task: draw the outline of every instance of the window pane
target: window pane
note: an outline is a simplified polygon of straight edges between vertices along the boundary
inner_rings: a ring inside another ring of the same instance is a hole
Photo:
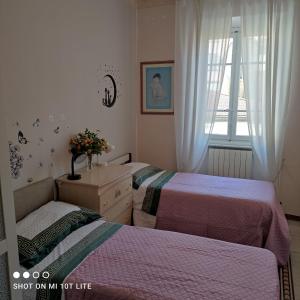
[[[233,43],[233,38],[230,38],[230,40],[228,52],[226,63],[232,64],[230,63],[232,63],[232,59]]]
[[[232,69],[231,62],[232,64],[233,38],[229,38],[229,48],[227,54],[225,71],[224,72],[224,77],[222,82],[218,81],[220,80],[219,74],[222,51],[224,50],[224,45],[225,41],[221,39],[219,40],[210,41],[209,46],[209,64],[208,69],[209,97],[212,97],[212,101],[209,102],[210,109],[213,109],[214,98],[219,90],[221,84],[221,90],[217,105],[217,109],[215,121],[212,128],[212,135],[228,135],[228,112],[230,105],[231,70]],[[209,124],[207,124],[205,130],[209,134],[210,128]]]
[[[231,78],[231,65],[227,65],[225,68],[224,78],[223,81],[222,85],[221,94],[219,100],[218,106],[218,110],[228,110],[229,108],[229,98],[230,94]]]
[[[248,51],[248,57],[243,57],[243,62],[254,63],[254,64],[267,62],[266,61],[267,45],[268,40],[267,35],[256,35],[254,34],[245,38],[248,40],[244,42],[247,42],[251,47],[251,51]]]
[[[246,111],[238,111],[237,114],[236,135],[241,136],[249,136],[249,132],[247,119],[247,115]]]
[[[213,66],[208,66],[207,79],[207,88],[208,88],[210,92],[216,92],[218,88],[218,83],[219,67],[216,65],[211,65]]]
[[[246,113],[247,109],[247,100],[244,95],[240,95],[240,92],[239,94],[238,101],[238,105],[237,110],[240,111],[245,111]],[[243,84],[241,82],[240,85],[240,89],[243,88]]]
[[[228,133],[228,112],[221,111],[217,111],[216,114],[215,122],[213,127],[212,134],[219,135],[227,135]]]
[[[247,100],[245,96],[244,85],[243,75],[242,68],[240,70],[239,84],[238,101],[237,114],[236,135],[239,136],[249,136],[249,132],[247,120]]]
[[[208,64],[220,64],[222,59],[221,59],[223,55],[225,48],[224,48],[228,41],[227,39],[218,39],[214,40],[210,40],[209,42]],[[232,48],[233,40],[231,37],[229,40],[229,46],[228,50],[227,63],[231,63],[232,55]]]
[[[244,87],[244,82],[243,77],[242,66],[240,70],[239,84],[238,101],[238,110],[245,110],[247,109],[246,102],[245,92]]]

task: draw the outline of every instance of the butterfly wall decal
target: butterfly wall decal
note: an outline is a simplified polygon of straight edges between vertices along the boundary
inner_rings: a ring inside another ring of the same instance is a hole
[[[39,127],[40,123],[40,119],[38,117],[36,120],[32,125],[34,127]]]
[[[54,129],[54,133],[57,134],[60,132],[60,127],[58,126]]]
[[[22,133],[24,132],[20,131],[18,133],[18,142],[21,144],[27,144],[28,142],[27,138],[23,136],[25,135]]]

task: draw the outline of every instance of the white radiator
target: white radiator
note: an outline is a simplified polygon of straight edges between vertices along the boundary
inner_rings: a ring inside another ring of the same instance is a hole
[[[209,175],[222,176],[226,177],[247,178],[251,178],[252,170],[252,149],[221,148],[217,147],[210,147],[208,153],[209,157],[208,168]]]

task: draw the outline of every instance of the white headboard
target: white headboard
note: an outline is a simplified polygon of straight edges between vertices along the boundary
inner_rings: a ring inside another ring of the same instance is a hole
[[[55,186],[53,178],[50,177],[43,180],[34,183],[17,190],[14,193],[14,198],[16,217],[17,222],[33,211],[50,201],[55,200]]]

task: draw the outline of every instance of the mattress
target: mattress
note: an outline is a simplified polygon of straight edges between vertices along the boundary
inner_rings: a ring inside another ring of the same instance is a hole
[[[32,268],[28,269],[20,266],[21,273],[27,271],[31,274],[38,271],[38,274],[42,275],[43,272],[48,272],[52,264],[60,260],[63,255],[68,251],[74,247],[79,243],[89,234],[94,230],[106,222],[102,220],[98,220],[79,229],[75,231],[67,237],[61,242],[39,263]],[[23,289],[23,299],[30,300],[35,300],[48,299],[48,297],[40,294],[41,290],[37,290],[35,287],[31,289]],[[37,284],[42,284],[40,276],[38,279],[31,276],[29,280],[23,279],[23,283],[32,283],[34,287]],[[64,293],[62,293],[60,298],[64,300]],[[43,224],[42,220],[39,224]]]
[[[39,278],[35,279],[31,276],[27,279],[23,278],[23,283],[32,283],[32,288],[22,290],[24,300],[51,300],[58,299],[75,300],[79,299],[90,300],[95,299],[118,300],[127,299],[136,300],[145,299],[149,300],[190,299],[200,300],[237,299],[251,299],[262,300],[279,298],[279,284],[276,260],[275,256],[268,250],[204,238],[185,234],[110,223],[100,219],[77,229],[61,240],[51,252],[32,268],[23,268],[22,271],[28,271],[32,276],[35,272],[39,272]],[[42,208],[39,213],[19,224],[18,229],[20,234],[30,234],[30,227],[34,226],[37,234],[39,225],[44,231],[46,222],[50,227],[62,214],[48,210],[48,216],[45,222],[38,220],[47,210]],[[68,206],[65,210],[60,202],[59,209],[71,212],[78,209]],[[51,203],[50,208],[54,207],[56,203]]]
[[[133,217],[135,225],[185,233],[208,237],[221,240],[269,249],[276,255],[279,265],[285,265],[289,256],[289,234],[288,225],[282,209],[276,198],[275,189],[271,182],[212,176],[199,174],[181,173],[170,172],[139,163],[131,163],[134,167],[133,176],[135,189],[133,193],[134,209]]]
[[[179,233],[127,226],[123,227],[90,255],[66,278],[65,283],[74,284],[80,284],[92,282],[92,288],[88,290],[65,290],[66,300],[89,299],[112,299],[133,300],[138,299],[157,300],[172,299],[176,300],[189,299],[201,300],[236,299],[264,300],[269,299],[278,299],[279,291],[276,259],[272,253],[264,249],[233,244]]]
[[[276,260],[273,254],[267,250],[239,245],[178,233],[124,226],[101,245],[93,251],[77,266],[69,271],[66,277],[61,278],[59,269],[53,272],[53,264],[59,265],[64,264],[62,258],[67,251],[81,242],[82,238],[92,231],[106,224],[101,221],[97,221],[92,224],[86,226],[62,242],[59,247],[38,265],[30,270],[31,275],[34,271],[43,272],[49,271],[56,274],[48,280],[39,280],[38,284],[63,284],[64,288],[59,295],[56,289],[40,290],[25,290],[23,296],[25,300],[42,299],[50,300],[59,298],[69,300],[86,299],[148,299],[179,299],[212,300],[223,299],[254,299],[258,300],[273,299],[278,299],[279,289]]]

